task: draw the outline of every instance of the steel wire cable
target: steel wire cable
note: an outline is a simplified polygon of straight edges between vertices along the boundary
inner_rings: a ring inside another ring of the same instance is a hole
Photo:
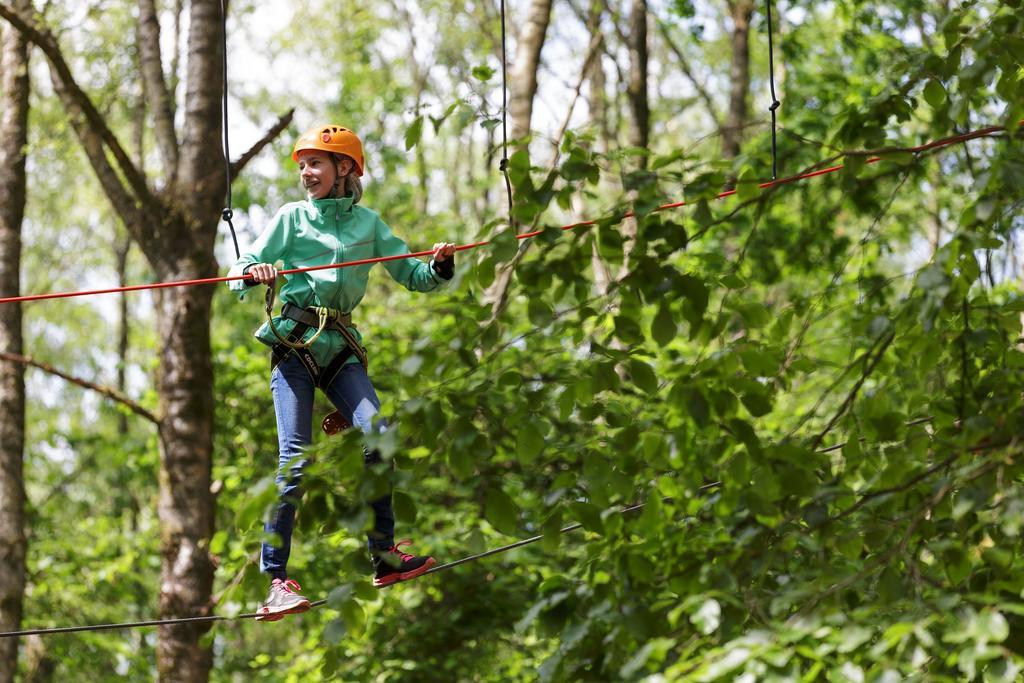
[[[67,627],[43,628],[0,633],[0,638],[10,638],[35,635],[43,635],[110,630],[204,622],[231,621],[256,618],[260,613],[246,613],[233,616],[212,615],[129,622],[87,625]],[[538,542],[544,538],[541,534],[430,568],[420,576],[424,576],[447,570],[468,563]],[[646,502],[619,509],[619,514],[627,514],[645,508]],[[582,528],[583,524],[573,523],[560,529],[558,534],[564,534]],[[698,491],[705,491],[719,486],[722,482],[712,482],[698,487]],[[328,599],[320,599],[310,603],[311,609],[328,603]],[[403,581],[379,587],[383,589],[410,581]],[[670,498],[661,498],[662,502],[667,502]]]
[[[772,102],[769,107],[771,118],[771,140],[772,180],[777,179],[777,124],[776,111],[782,105],[776,95],[774,75],[774,54],[772,20],[772,0],[765,0],[767,25],[769,68],[769,83]]]
[[[507,80],[506,27],[506,7],[505,0],[500,0],[500,18],[502,85],[502,105],[501,109],[502,123],[502,158],[499,164],[499,168],[503,176],[507,194],[509,227],[514,228],[516,224],[513,217],[513,200],[512,187],[508,171],[509,160],[508,155],[507,112],[508,91]]]
[[[222,36],[222,67],[223,84],[222,91],[222,135],[226,182],[225,207],[222,211],[222,218],[228,225],[236,255],[236,259],[240,257],[240,251],[235,230],[233,225],[232,192],[232,182],[229,145],[228,90],[227,24],[226,11],[226,0],[221,0]]]

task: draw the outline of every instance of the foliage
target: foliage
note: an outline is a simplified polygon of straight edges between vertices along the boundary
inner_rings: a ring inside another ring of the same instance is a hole
[[[780,163],[787,174],[831,161],[847,165],[841,174],[766,190],[755,188],[769,166],[767,130],[753,127],[735,164],[723,166],[695,131],[680,131],[670,97],[654,103],[660,128],[645,171],[634,168],[636,150],[599,150],[597,131],[579,125],[560,141],[556,161],[544,139],[518,150],[509,163],[519,227],[546,228],[521,255],[504,219],[504,194],[480,161],[494,142],[495,57],[469,29],[495,34],[496,17],[471,6],[375,4],[324,27],[322,81],[338,80],[335,100],[302,100],[310,114],[365,122],[372,178],[365,198],[416,248],[444,238],[492,239],[491,246],[460,254],[456,281],[447,293],[416,299],[377,272],[356,318],[371,348],[371,373],[393,428],[376,443],[397,469],[363,472],[360,436],[316,437],[291,565],[292,574],[327,606],[277,624],[220,623],[214,627],[215,680],[962,680],[1014,680],[1024,662],[1024,604],[1017,542],[1024,520],[1020,443],[1024,360],[1018,251],[1024,171],[1019,141],[1024,23],[1018,2],[918,3],[794,3],[780,41],[785,71]],[[33,519],[28,624],[115,621],[151,616],[156,600],[155,441],[148,423],[117,431],[117,413],[64,386],[37,381],[28,470]],[[277,455],[265,349],[249,336],[263,313],[257,296],[240,303],[223,290],[214,301],[218,518],[211,550],[218,558],[217,613],[250,612],[266,588],[256,563]],[[369,588],[362,532],[370,521],[363,503],[393,477],[400,527],[443,562],[536,534],[538,543],[381,592]],[[113,350],[113,334],[78,344],[105,308],[56,303],[28,311],[29,349],[55,364],[102,376]],[[79,220],[76,205],[99,211],[95,190],[72,185],[29,207],[43,237],[29,239],[33,291],[79,282],[40,279],[55,240],[70,245],[56,255],[93,253],[97,220]],[[60,674],[150,679],[153,633],[129,632],[47,640]],[[239,193],[254,223],[297,193],[282,143],[276,151],[280,169],[240,180]],[[725,10],[714,5],[674,3],[679,30],[708,37],[686,47],[711,77],[728,74],[720,36],[693,28]],[[992,123],[1008,129],[992,138],[918,154],[898,150]],[[82,174],[82,160],[36,135],[35,159]],[[497,315],[484,295],[504,267],[515,268],[507,304]],[[394,48],[417,25],[437,28],[431,54]],[[158,342],[138,332],[129,362],[147,378]],[[245,111],[256,121],[292,95],[287,86],[271,97],[245,97]],[[295,55],[307,34],[286,33],[270,47],[279,55]],[[33,111],[38,126],[55,116],[43,94]],[[600,219],[591,229],[555,230],[581,216]],[[738,197],[712,201],[730,177],[738,182]],[[652,208],[683,197],[694,206],[662,213]],[[122,64],[94,87],[114,89]],[[594,261],[616,276],[602,287]],[[881,150],[881,162],[866,164],[864,150]],[[408,27],[390,18],[415,11]],[[135,396],[153,400],[144,381]],[[635,223],[619,220],[633,206]]]

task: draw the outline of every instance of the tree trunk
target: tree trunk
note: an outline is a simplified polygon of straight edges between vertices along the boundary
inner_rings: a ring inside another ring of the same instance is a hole
[[[632,146],[646,149],[649,144],[650,112],[648,90],[648,13],[646,0],[632,0],[629,18],[629,39],[630,73],[627,90],[631,121],[629,142]],[[641,167],[647,167],[647,157],[641,157],[637,160]]]
[[[604,39],[601,27],[601,23],[604,7],[604,0],[592,0],[587,17],[587,27],[592,40],[596,39],[600,41],[598,45],[598,55],[591,63],[587,74],[588,90],[588,101],[591,124],[597,129],[598,145],[598,151],[605,154],[609,151],[611,134],[608,119],[608,112],[606,88],[606,79],[601,57],[604,46]]]
[[[598,57],[593,60],[587,73],[589,114],[591,124],[597,131],[597,148],[600,153],[607,154],[611,146],[610,142],[611,138],[608,113],[605,73],[603,67],[600,50],[605,49],[600,43]],[[595,286],[598,293],[603,294],[607,292],[612,280],[612,276],[607,265],[601,257],[596,240],[592,243],[591,262]],[[603,0],[591,0],[586,20],[587,28],[592,40],[604,41],[601,25],[605,4]],[[585,203],[581,197],[574,196],[574,209],[576,216],[575,220],[586,220],[585,211]]]
[[[214,499],[210,492],[212,452],[213,409],[212,394],[213,372],[209,342],[209,328],[212,288],[202,287],[165,290],[157,300],[157,331],[164,342],[160,355],[158,383],[162,419],[159,437],[161,454],[160,486],[158,512],[161,525],[161,565],[160,614],[162,618],[206,615],[210,613],[214,566],[208,551],[208,543],[213,531]],[[200,639],[210,628],[209,622],[161,627],[157,653],[157,666],[162,681],[206,681],[212,664],[212,651]],[[194,267],[180,271],[162,272],[160,276],[175,279],[210,277],[215,269]]]
[[[0,297],[20,295],[21,230],[26,198],[25,155],[29,101],[28,54],[26,41],[15,30],[0,30]],[[25,498],[23,475],[23,455],[25,435],[25,403],[24,366],[18,363],[0,361],[0,470],[0,579],[0,630],[7,631],[20,629],[26,575]],[[0,352],[23,353],[21,304],[9,304],[0,307]],[[18,641],[12,638],[0,639],[0,683],[12,682],[17,671]],[[19,9],[29,9],[27,1],[21,1]]]
[[[512,137],[521,138],[529,134],[532,119],[533,103],[538,88],[537,79],[541,52],[550,20],[552,0],[531,0],[526,21],[518,40],[515,61],[510,77],[510,99],[509,104],[512,121]]]
[[[221,5],[218,0],[191,1],[184,120],[175,169],[168,169],[164,190],[155,193],[88,96],[76,82],[53,34],[36,24],[31,11],[19,11],[9,3],[0,2],[0,14],[43,51],[49,62],[54,88],[107,197],[160,280],[207,278],[217,273],[213,250],[225,187],[221,141],[222,43]],[[158,511],[161,524],[161,581],[159,601],[161,618],[209,615],[214,566],[208,550],[214,522],[214,498],[210,491],[213,432],[213,373],[209,334],[213,290],[210,286],[162,289],[157,297],[157,327],[162,343],[157,383],[161,416],[159,439],[161,462]],[[210,623],[160,627],[156,666],[161,680],[200,683],[208,679],[213,656],[210,647],[201,640]],[[288,113],[255,145],[232,164],[233,177],[286,126],[292,115]],[[159,92],[167,83],[155,69],[143,69],[141,77],[153,79],[146,92]],[[158,42],[157,30],[138,31],[139,40]],[[146,46],[153,63],[159,63],[158,43]]]
[[[731,38],[730,96],[728,113],[723,132],[723,157],[730,159],[735,158],[739,153],[743,130],[747,117],[747,96],[750,81],[749,34],[750,21],[754,10],[753,0],[729,0],[728,4],[733,27]]]

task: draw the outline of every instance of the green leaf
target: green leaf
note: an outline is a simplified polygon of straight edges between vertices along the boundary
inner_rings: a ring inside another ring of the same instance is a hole
[[[601,519],[600,510],[598,507],[590,503],[582,502],[571,503],[571,508],[574,516],[579,523],[588,531],[601,534],[604,534],[604,525]]]
[[[516,532],[518,513],[518,508],[513,499],[500,488],[494,487],[487,490],[485,501],[484,516],[486,520],[500,532],[511,535]]]
[[[653,368],[648,364],[638,360],[632,359],[629,364],[629,368],[630,374],[635,384],[642,390],[651,395],[657,394],[658,390],[658,382],[656,374]]]
[[[705,282],[697,276],[690,274],[684,274],[679,279],[679,288],[682,293],[692,304],[694,311],[694,317],[699,320],[703,315],[707,308],[709,297],[709,291]]]
[[[936,110],[946,104],[947,94],[943,86],[937,80],[929,80],[925,86],[923,93],[925,100],[932,108]]]
[[[554,313],[550,305],[539,297],[531,297],[528,303],[527,310],[529,321],[536,327],[544,327],[551,323]]]
[[[365,612],[359,602],[354,600],[349,600],[342,604],[340,610],[342,619],[349,632],[357,635],[361,634],[365,625],[366,616]]]
[[[536,422],[531,420],[519,423],[517,438],[516,454],[519,461],[525,464],[530,464],[536,459],[543,449],[544,445],[544,438]]]
[[[417,515],[417,509],[413,500],[409,495],[402,491],[394,490],[392,494],[392,499],[395,516],[398,521],[407,524],[412,524],[416,521]]]
[[[752,302],[739,305],[736,308],[739,313],[748,327],[752,329],[756,329],[764,326],[771,322],[771,316],[767,307],[763,304],[759,302]]]
[[[516,188],[520,188],[529,177],[530,165],[529,155],[526,150],[520,149],[513,153],[509,159],[508,170],[511,181]]]
[[[407,151],[412,149],[420,141],[422,134],[424,118],[421,114],[414,119],[412,124],[407,129],[405,135],[405,148]]]
[[[506,226],[501,229],[491,238],[490,243],[494,260],[500,263],[504,263],[512,260],[518,251],[519,241],[516,237],[514,232],[510,227]],[[493,270],[491,277],[493,282]]]
[[[485,65],[477,65],[472,68],[471,73],[473,77],[482,82],[490,81],[489,80],[494,77],[495,71],[492,67]]]
[[[638,323],[633,317],[625,315],[620,315],[615,317],[614,324],[616,336],[628,344],[638,344],[643,342],[643,335],[640,327]]]
[[[748,167],[743,169],[737,181],[736,186],[737,196],[740,201],[746,201],[752,199],[758,195],[761,191],[758,185],[758,180],[752,168]]]
[[[721,278],[720,281],[722,285],[730,289],[740,289],[746,286],[747,283],[735,273],[729,273]]]
[[[661,305],[652,322],[651,329],[651,337],[662,347],[666,346],[675,338],[678,328],[670,309],[667,304]]]

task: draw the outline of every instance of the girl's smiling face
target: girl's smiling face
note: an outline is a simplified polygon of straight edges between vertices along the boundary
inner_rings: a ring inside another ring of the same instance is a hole
[[[298,164],[301,182],[307,192],[310,199],[321,199],[330,195],[338,178],[338,170],[329,153],[318,150],[303,150],[298,153]]]

